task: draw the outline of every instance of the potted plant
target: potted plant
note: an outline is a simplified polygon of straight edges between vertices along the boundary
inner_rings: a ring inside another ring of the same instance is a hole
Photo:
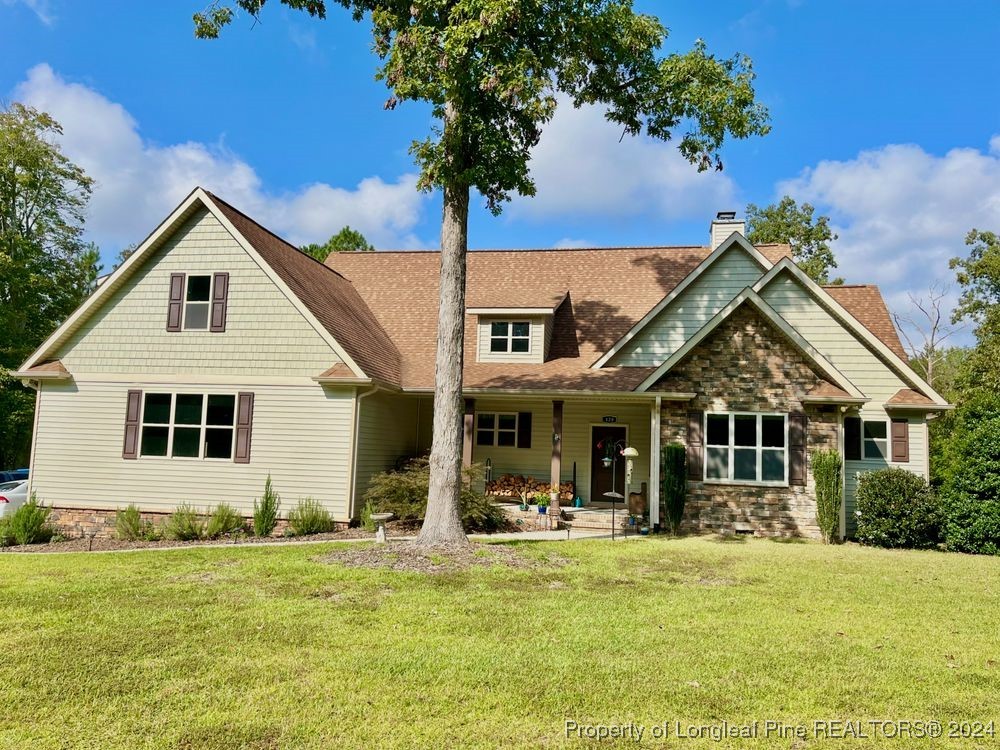
[[[521,491],[517,494],[519,494],[521,502],[520,501],[519,510],[522,511],[529,511],[529,506],[527,498],[527,492]]]
[[[541,492],[539,492],[534,495],[534,499],[537,505],[539,514],[543,515],[547,514],[547,511],[550,500],[548,494]]]

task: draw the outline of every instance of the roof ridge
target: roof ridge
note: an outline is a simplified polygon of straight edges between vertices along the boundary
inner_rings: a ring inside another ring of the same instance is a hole
[[[311,255],[303,251],[279,235],[231,204],[210,191],[206,189],[202,188],[207,195],[214,200],[224,205],[277,240],[289,249],[307,258],[318,265],[335,274],[349,283],[351,283],[350,279]]]
[[[597,252],[643,250],[707,250],[707,245],[638,245],[634,246],[601,246],[573,248],[546,248],[542,247],[522,248],[470,248],[467,252],[476,254],[495,253],[502,253],[581,252]],[[374,254],[382,255],[389,254],[440,254],[440,250],[428,249],[402,250],[398,249],[379,249],[373,252],[355,250],[338,252],[339,256],[356,255],[370,256]]]

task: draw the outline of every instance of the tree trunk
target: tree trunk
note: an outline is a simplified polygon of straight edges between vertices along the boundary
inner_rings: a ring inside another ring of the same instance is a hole
[[[448,186],[444,191],[440,265],[440,293],[435,378],[434,414],[428,502],[427,509],[417,542],[427,545],[468,541],[461,523],[459,504],[462,478],[463,416],[462,378],[463,374],[466,274],[466,259],[468,247],[468,216],[470,187],[465,184]]]

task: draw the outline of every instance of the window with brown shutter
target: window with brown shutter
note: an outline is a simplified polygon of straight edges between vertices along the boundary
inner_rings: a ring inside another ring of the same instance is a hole
[[[804,413],[791,413],[788,418],[789,468],[788,478],[790,485],[802,486],[806,484],[806,465],[807,431],[808,419]]]
[[[142,390],[129,390],[127,394],[127,402],[122,459],[134,460],[138,457],[138,451],[142,397]]]
[[[234,463],[249,463],[250,461],[253,415],[254,394],[249,392],[239,392],[237,402],[236,439],[234,457]]]
[[[908,419],[894,418],[891,423],[892,462],[903,463],[909,462],[909,438]]]
[[[226,328],[227,306],[229,282],[229,274],[225,272],[214,273],[211,299],[210,332],[225,332]]]
[[[702,481],[704,468],[704,444],[703,425],[704,413],[700,411],[689,411],[687,417],[687,437],[686,441],[687,451],[687,473],[688,479]]]
[[[170,276],[169,300],[168,305],[168,318],[166,330],[170,332],[178,332],[182,330],[182,324],[186,275],[182,273],[176,273]]]

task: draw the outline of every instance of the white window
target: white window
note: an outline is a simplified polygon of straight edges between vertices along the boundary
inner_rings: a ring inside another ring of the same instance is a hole
[[[491,323],[490,338],[490,353],[530,353],[530,336],[531,326],[530,322],[496,321]]]
[[[863,458],[868,459],[875,459],[888,460],[888,432],[887,423],[882,420],[869,421],[864,419],[862,432],[863,438]]]
[[[518,425],[518,413],[487,413],[477,413],[476,434],[477,445],[484,446],[517,447]]]
[[[705,462],[705,480],[711,482],[730,482],[744,484],[788,484],[787,414],[735,413],[707,413],[705,425],[706,447]]]
[[[150,456],[231,460],[233,455],[236,396],[217,394],[192,394],[146,393],[143,401],[140,456]]]
[[[184,301],[184,330],[206,330],[209,326],[212,285],[212,275],[188,275],[186,281],[186,285]]]

